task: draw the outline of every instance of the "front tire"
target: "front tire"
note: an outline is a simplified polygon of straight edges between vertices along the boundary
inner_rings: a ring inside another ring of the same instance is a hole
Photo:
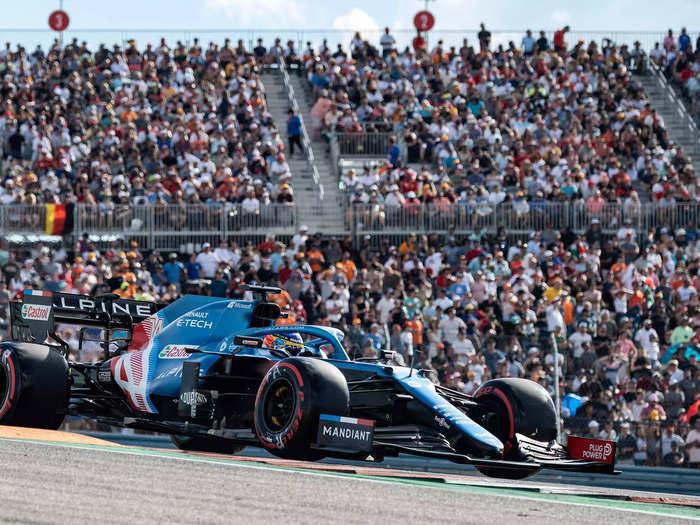
[[[526,379],[514,378],[504,378],[487,381],[473,395],[484,410],[484,425],[486,429],[500,439],[504,445],[504,460],[521,461],[516,434],[520,434],[536,440],[548,443],[557,438],[556,409],[549,393],[538,383]],[[532,470],[503,469],[488,467],[479,467],[478,470],[489,477],[513,479],[521,479],[534,474]]]
[[[309,447],[315,439],[320,414],[345,415],[349,404],[349,393],[346,380],[340,371],[334,365],[314,358],[298,357],[283,360],[272,367],[263,378],[256,397],[254,417],[255,431],[262,445],[272,454],[289,459],[315,460],[323,457],[321,453]]]
[[[0,347],[0,424],[50,429],[57,429],[64,419],[70,391],[68,366],[64,357],[57,351],[45,345],[29,343],[2,343]]]

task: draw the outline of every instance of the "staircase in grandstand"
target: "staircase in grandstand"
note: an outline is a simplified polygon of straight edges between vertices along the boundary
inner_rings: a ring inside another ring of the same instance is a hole
[[[670,138],[692,157],[693,165],[696,175],[700,175],[700,132],[682,102],[655,65],[651,64],[650,71],[646,74],[638,74],[633,77],[639,82],[643,88],[652,105],[663,119]]]
[[[338,189],[338,179],[335,173],[327,143],[313,131],[312,124],[311,109],[313,105],[307,85],[303,77],[295,73],[290,73],[290,83],[294,91],[299,109],[307,130],[315,156],[315,164],[318,171],[320,182],[325,192],[323,202],[318,206],[314,215],[308,216],[308,223],[311,231],[320,231],[326,234],[345,234],[349,229],[345,221],[345,207],[343,198]],[[300,222],[305,224],[304,210],[300,208]],[[321,226],[314,230],[315,225]]]
[[[287,154],[287,161],[291,169],[298,225],[306,225],[312,233],[321,232],[325,234],[339,234],[346,231],[343,211],[338,200],[337,182],[332,179],[330,163],[325,152],[325,145],[311,137],[311,123],[310,106],[304,96],[304,91],[298,77],[293,73],[288,79],[293,88],[291,95],[295,98],[306,129],[311,141],[311,146],[315,155],[310,162],[306,154],[295,152],[294,156]],[[277,69],[270,69],[262,74],[261,78],[266,91],[268,110],[276,123],[282,137],[286,140],[286,124],[291,104],[288,91],[283,78],[283,73]],[[318,172],[318,181],[314,180],[313,166]]]

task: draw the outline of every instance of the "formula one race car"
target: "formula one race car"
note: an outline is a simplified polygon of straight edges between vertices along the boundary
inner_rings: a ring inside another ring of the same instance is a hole
[[[233,453],[247,446],[260,446],[283,458],[314,460],[326,456],[380,461],[385,456],[405,454],[433,457],[476,466],[484,475],[521,479],[544,468],[614,474],[615,442],[570,437],[566,448],[557,443],[555,406],[547,392],[535,382],[521,379],[497,379],[486,382],[472,396],[433,384],[422,370],[393,364],[389,351],[377,359],[350,361],[342,345],[344,336],[339,329],[308,325],[274,326],[281,309],[266,296],[280,290],[268,287],[248,286],[255,300],[247,301],[188,295],[166,306],[153,303],[124,300],[113,294],[93,297],[26,290],[21,302],[11,303],[11,342],[0,343],[0,424],[57,429],[66,415],[91,418],[106,424],[169,434],[180,449]],[[73,350],[55,331],[55,324],[79,326],[78,346],[84,350],[91,347],[104,357],[96,363],[81,363],[68,360]]]

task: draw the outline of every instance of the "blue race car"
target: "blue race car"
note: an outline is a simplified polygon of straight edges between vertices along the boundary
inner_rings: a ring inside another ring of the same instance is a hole
[[[95,297],[25,290],[22,301],[11,304],[12,341],[0,343],[0,424],[57,429],[66,415],[90,418],[111,425],[167,433],[180,449],[234,453],[247,446],[260,446],[283,458],[314,460],[325,456],[380,461],[386,456],[404,454],[434,457],[476,466],[484,475],[522,479],[544,468],[614,474],[615,443],[570,437],[566,447],[557,443],[556,413],[551,397],[538,383],[522,379],[497,379],[484,383],[473,396],[434,384],[421,369],[396,365],[388,351],[376,359],[350,360],[343,347],[344,334],[335,328],[308,325],[274,326],[282,313],[266,296],[280,291],[271,287],[248,286],[256,300],[248,301],[188,295],[166,306],[153,303],[124,300],[112,294]],[[78,346],[85,351],[92,348],[104,357],[96,363],[79,363],[70,359],[73,349],[56,334],[55,324],[79,326]]]

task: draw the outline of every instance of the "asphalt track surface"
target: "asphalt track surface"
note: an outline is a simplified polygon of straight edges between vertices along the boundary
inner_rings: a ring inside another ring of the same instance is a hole
[[[271,523],[495,523],[585,523],[606,524],[674,523],[700,519],[700,508],[622,501],[596,496],[579,496],[582,487],[572,487],[570,494],[560,486],[554,494],[525,490],[516,482],[490,486],[482,479],[474,485],[467,476],[440,483],[411,476],[392,478],[375,473],[362,475],[299,468],[294,461],[276,465],[248,459],[208,455],[194,455],[168,450],[116,446],[107,442],[75,440],[69,443],[31,437],[0,437],[0,522],[5,523]]]

